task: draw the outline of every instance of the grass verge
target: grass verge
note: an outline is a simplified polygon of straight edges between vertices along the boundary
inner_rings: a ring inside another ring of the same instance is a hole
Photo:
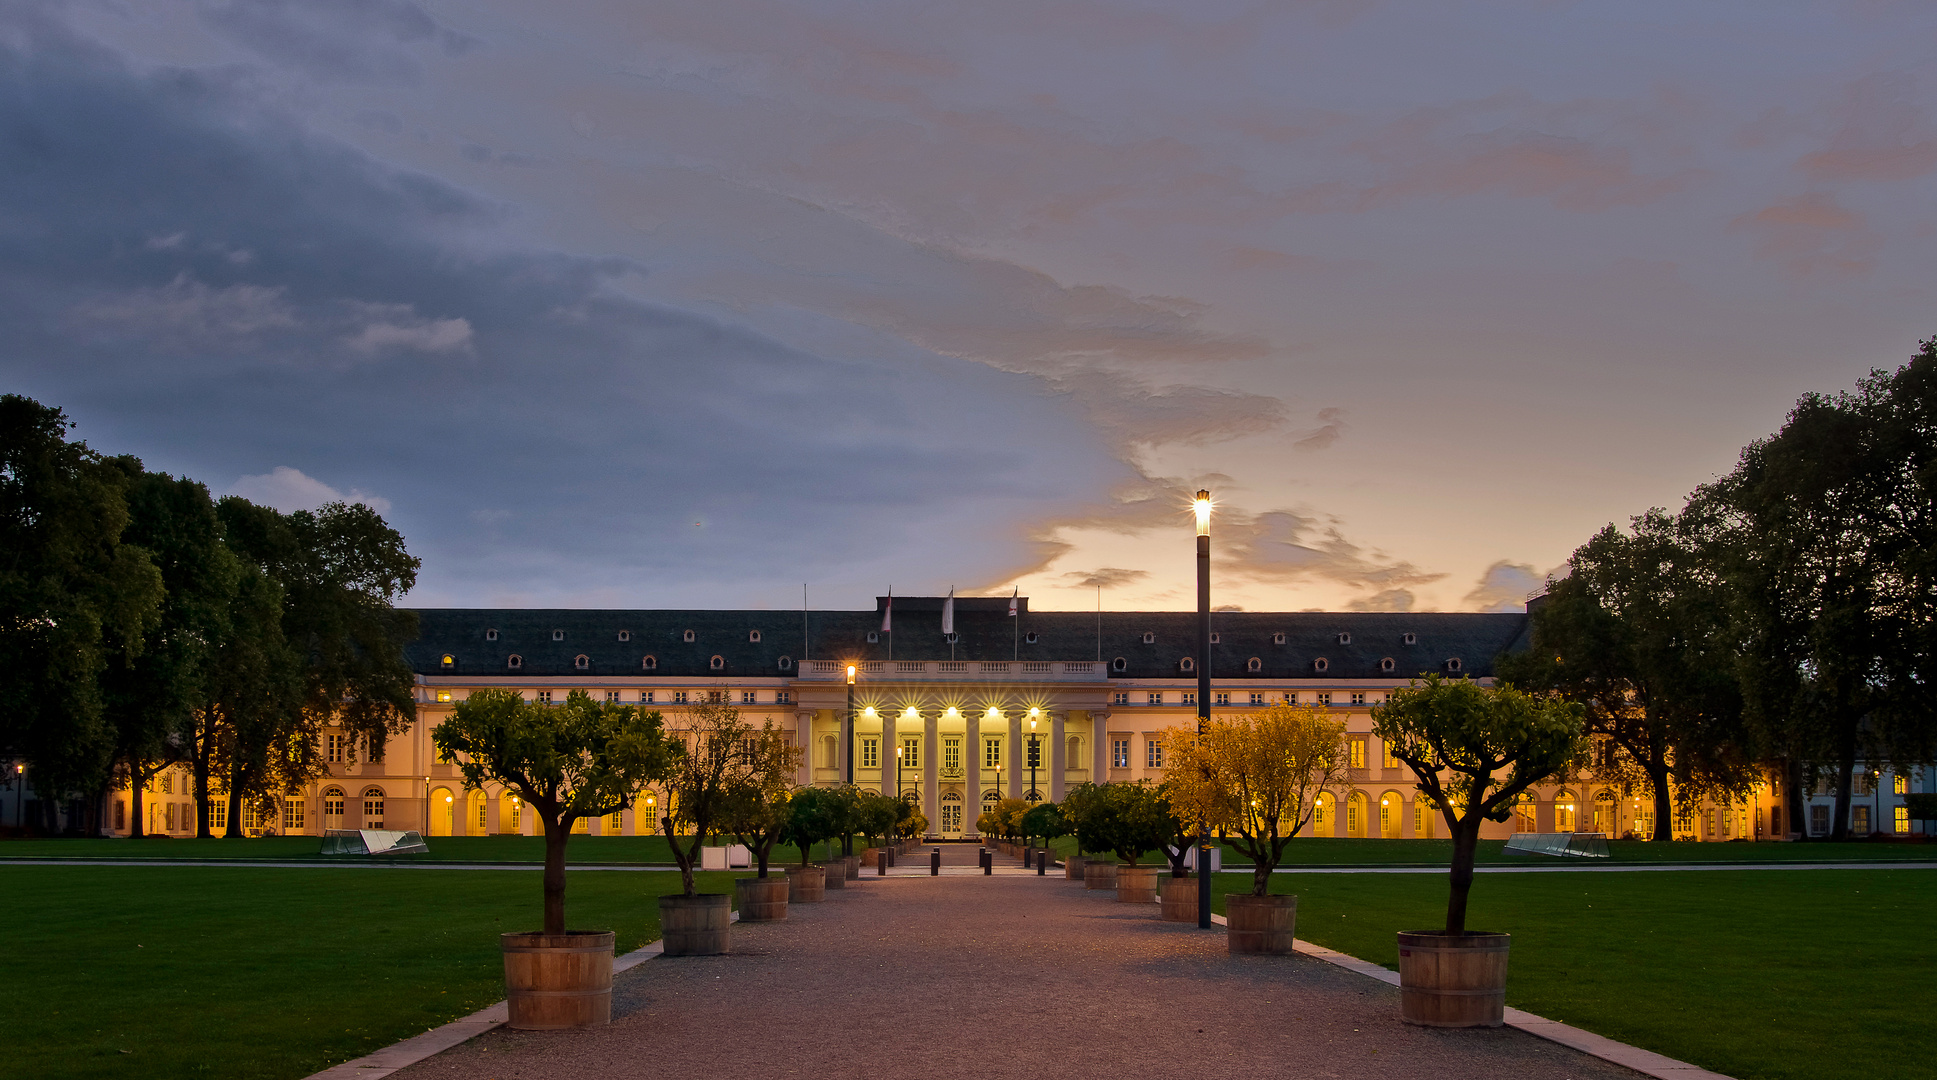
[[[542,836],[434,837],[427,840],[427,854],[371,857],[321,856],[319,837],[277,836],[239,839],[153,838],[59,838],[0,841],[0,864],[9,858],[56,859],[157,859],[267,861],[309,861],[331,865],[361,861],[502,864],[543,863],[544,843]],[[664,836],[624,837],[574,836],[566,850],[569,865],[674,865],[670,849]],[[770,867],[797,863],[801,852],[794,846],[777,846],[772,853]],[[816,845],[816,859],[830,851],[828,844]]]
[[[1720,843],[1609,841],[1609,860],[1580,860],[1581,864],[1694,865],[1725,865],[1739,863],[1937,861],[1937,845],[1896,841]],[[1293,840],[1286,848],[1284,867],[1448,866],[1451,856],[1451,840],[1302,837]],[[1499,866],[1552,865],[1560,861],[1550,856],[1504,855],[1505,840],[1481,840],[1475,864]],[[1249,865],[1251,860],[1226,844],[1223,857],[1225,866]],[[1060,856],[1076,853],[1075,839],[1064,837],[1050,845]],[[1138,860],[1143,864],[1164,865],[1163,855],[1151,851]]]
[[[1494,875],[1475,882],[1468,926],[1514,934],[1507,1000],[1513,1006],[1744,1080],[1822,1080],[1832,1077],[1931,1075],[1937,1042],[1924,1033],[1937,1002],[1937,984],[1923,976],[1937,966],[1937,870],[1802,870],[1612,874]],[[1299,938],[1396,969],[1395,931],[1443,926],[1448,882],[1437,875],[1274,875],[1271,891],[1297,894]],[[1216,883],[1219,912],[1226,892],[1249,891],[1249,875],[1223,874]]]
[[[39,866],[6,868],[8,977],[0,980],[0,1005],[9,1074],[51,1080],[139,1076],[289,1080],[356,1057],[503,999],[499,932],[536,929],[540,908],[539,875],[497,871],[373,874],[333,869]],[[621,954],[660,937],[655,896],[680,891],[677,873],[571,874],[566,898],[571,927],[615,930]],[[700,874],[701,891],[729,893],[741,873]]]

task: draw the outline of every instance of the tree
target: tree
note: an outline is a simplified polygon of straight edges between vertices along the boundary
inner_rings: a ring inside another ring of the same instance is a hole
[[[1062,816],[1070,834],[1077,837],[1076,855],[1081,856],[1084,852],[1081,839],[1081,823],[1101,797],[1102,786],[1086,781],[1067,790],[1060,806]]]
[[[1487,688],[1467,679],[1446,680],[1436,674],[1392,692],[1384,705],[1373,708],[1374,729],[1391,753],[1415,772],[1417,788],[1441,810],[1453,842],[1446,934],[1463,934],[1479,830],[1484,820],[1506,821],[1521,793],[1565,767],[1576,751],[1584,726],[1583,707],[1552,696],[1535,697],[1505,684]]]
[[[811,864],[811,853],[813,845],[837,836],[851,817],[854,803],[850,791],[823,787],[803,787],[796,790],[787,804],[786,841],[799,847],[803,869]]]
[[[1161,847],[1166,836],[1165,811],[1154,786],[1141,782],[1124,782],[1104,785],[1096,802],[1085,816],[1081,825],[1080,841],[1088,850],[1114,852],[1126,865],[1135,866],[1145,851]]]
[[[584,690],[573,690],[562,706],[550,707],[525,701],[516,690],[485,689],[473,693],[431,732],[436,747],[458,762],[468,788],[482,788],[487,780],[515,789],[543,824],[546,850],[543,880],[544,934],[565,934],[565,848],[576,819],[607,816],[629,806],[643,786],[664,776],[672,757],[659,714],[612,702],[595,702]]]
[[[909,807],[905,801],[871,790],[845,788],[840,790],[844,800],[841,822],[835,833],[843,838],[844,854],[851,854],[852,835],[858,833],[873,841],[884,841],[894,835],[896,825],[909,813]]]
[[[1672,841],[1672,796],[1741,795],[1755,778],[1745,743],[1727,597],[1712,563],[1688,523],[1657,508],[1633,519],[1631,534],[1609,525],[1571,555],[1569,576],[1549,584],[1547,595],[1532,605],[1532,649],[1500,660],[1501,677],[1528,689],[1553,692],[1584,705],[1587,732],[1612,745],[1593,760],[1599,774],[1620,774],[1626,761],[1650,793],[1654,807],[1654,841]]]
[[[744,773],[747,761],[743,745],[751,731],[736,708],[722,700],[689,705],[687,727],[674,733],[672,764],[663,781],[666,794],[661,824],[681,871],[684,896],[695,896],[694,870],[700,861],[701,849],[717,826],[725,799]]]
[[[1925,341],[1908,364],[1894,373],[1874,372],[1849,393],[1801,398],[1776,436],[1747,446],[1731,474],[1697,491],[1688,510],[1702,519],[1737,602],[1740,672],[1748,714],[1768,753],[1786,765],[1790,820],[1800,825],[1801,795],[1819,765],[1829,766],[1835,778],[1836,808],[1832,839],[1848,836],[1853,777],[1858,761],[1929,762],[1937,739],[1931,657],[1937,654],[1937,402],[1937,341]]]
[[[1308,825],[1324,791],[1343,786],[1345,775],[1344,723],[1313,707],[1278,704],[1260,713],[1208,720],[1201,738],[1193,727],[1170,728],[1164,734],[1167,768],[1165,815],[1206,821],[1212,829],[1233,834],[1228,843],[1254,861],[1253,895],[1266,896],[1270,878],[1293,837]]]
[[[62,411],[15,394],[0,395],[0,746],[26,760],[49,811],[61,793],[101,790],[108,775],[116,740],[103,715],[101,678],[110,665],[134,662],[159,621],[164,583],[147,552],[123,538],[129,522],[125,471],[101,460],[85,443],[64,438],[72,425]]]
[[[1024,814],[1020,824],[1025,837],[1038,837],[1042,839],[1045,847],[1056,838],[1069,834],[1069,826],[1057,803],[1044,802],[1036,804]]]
[[[1012,843],[1021,837],[1021,821],[1031,805],[1023,799],[1013,798],[1000,799],[986,816],[990,816],[993,829],[984,829]]]
[[[789,744],[787,733],[775,727],[770,718],[743,744],[745,759],[739,772],[733,779],[721,807],[722,827],[750,849],[757,862],[757,877],[767,877],[770,851],[787,829],[791,818],[789,809],[791,781],[799,766],[801,750]]]

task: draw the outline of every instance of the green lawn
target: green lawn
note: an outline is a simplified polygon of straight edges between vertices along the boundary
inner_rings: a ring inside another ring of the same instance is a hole
[[[0,867],[0,890],[9,906],[0,951],[7,958],[0,986],[0,1034],[9,1075],[50,1080],[102,1077],[298,1078],[474,1011],[504,997],[498,933],[536,928],[540,904],[538,874],[463,870],[382,875],[291,868],[47,867]],[[680,891],[677,873],[586,873],[570,875],[567,900],[571,927],[615,930],[622,954],[659,937],[656,895]],[[730,892],[733,874],[702,874],[701,891]]]
[[[1937,845],[1920,842],[1875,842],[1657,843],[1638,841],[1609,841],[1609,862],[1644,864],[1723,864],[1749,862],[1832,862],[1937,861]],[[1405,866],[1445,867],[1451,858],[1451,840],[1319,838],[1295,838],[1286,848],[1284,866],[1335,867]],[[1505,866],[1554,865],[1560,861],[1552,857],[1503,854],[1504,840],[1481,840],[1476,864]],[[1249,865],[1251,860],[1226,844],[1223,855],[1226,866]],[[1061,856],[1075,853],[1075,839],[1066,837],[1050,845]],[[1164,860],[1160,853],[1150,852],[1139,862],[1160,865]],[[1581,860],[1606,865],[1601,860]]]
[[[1937,994],[1937,869],[1488,875],[1473,886],[1469,927],[1513,933],[1508,1004],[1745,1080],[1930,1075],[1937,1071],[1937,1038],[1930,1034]],[[1271,890],[1299,895],[1298,937],[1395,969],[1395,931],[1443,926],[1447,881],[1438,875],[1274,875]],[[1249,891],[1249,875],[1223,874],[1216,883],[1219,912],[1226,892]]]
[[[332,864],[359,861],[391,862],[542,863],[544,855],[543,837],[502,836],[480,837],[434,837],[427,840],[428,854],[373,857],[324,857],[319,854],[320,837],[276,837],[229,839],[144,838],[139,840],[65,838],[0,841],[0,865],[8,858],[255,860],[283,861],[298,860]],[[567,847],[568,863],[579,865],[674,865],[670,849],[664,836],[630,837],[575,836]],[[770,865],[799,862],[798,847],[776,846]],[[817,856],[829,850],[825,844],[816,847]]]

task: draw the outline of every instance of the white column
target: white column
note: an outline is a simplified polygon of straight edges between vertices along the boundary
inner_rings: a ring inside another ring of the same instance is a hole
[[[1050,770],[1048,800],[1059,803],[1063,797],[1065,785],[1066,751],[1066,710],[1057,710],[1051,714],[1051,743],[1048,761]]]
[[[818,735],[814,723],[814,714],[810,712],[798,711],[795,716],[797,746],[801,748],[802,754],[797,776],[797,786],[806,786],[812,784],[816,767],[815,754],[817,749]]]
[[[938,784],[939,752],[938,713],[932,709],[926,712],[923,735],[921,764],[923,812],[929,823],[929,835],[938,835],[940,830]]]
[[[1005,751],[1007,779],[1004,795],[1008,798],[1019,798],[1026,794],[1023,788],[1023,761],[1026,750],[1023,743],[1021,710],[1015,710],[1009,717],[1009,729]]]
[[[966,715],[966,720],[964,773],[965,777],[964,830],[965,835],[973,836],[979,834],[975,822],[980,813],[982,757],[980,727],[980,713],[971,708]]]
[[[881,725],[879,759],[880,773],[880,791],[898,799],[900,792],[897,788],[897,762],[896,753],[898,748],[897,727],[897,716],[892,707],[880,708]]]

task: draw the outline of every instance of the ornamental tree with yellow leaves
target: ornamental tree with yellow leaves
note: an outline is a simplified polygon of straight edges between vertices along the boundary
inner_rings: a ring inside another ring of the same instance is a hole
[[[1232,847],[1254,862],[1253,895],[1265,896],[1272,871],[1281,863],[1288,843],[1309,824],[1322,793],[1343,787],[1346,777],[1345,724],[1312,707],[1279,704],[1257,713],[1208,720],[1201,738],[1194,727],[1170,728],[1163,733],[1166,768],[1164,787],[1173,815],[1224,835]]]

